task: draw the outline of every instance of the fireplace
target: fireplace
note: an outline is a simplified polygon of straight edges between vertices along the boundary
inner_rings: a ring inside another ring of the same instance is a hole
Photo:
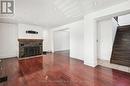
[[[26,58],[31,56],[42,55],[42,52],[43,48],[42,50],[43,46],[43,42],[42,44],[43,40],[41,39],[18,39],[19,43],[19,58],[25,58],[26,56]]]

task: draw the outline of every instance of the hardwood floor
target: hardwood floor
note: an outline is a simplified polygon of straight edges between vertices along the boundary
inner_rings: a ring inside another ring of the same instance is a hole
[[[84,65],[82,61],[74,59],[71,59],[67,56],[61,54],[55,53],[57,54],[49,54],[34,58],[23,60],[18,61],[17,58],[13,58],[4,60],[3,64],[5,69],[6,74],[8,77],[8,81],[3,83],[0,83],[0,86],[130,86],[130,74],[116,70],[111,69],[100,66],[98,66],[95,68],[94,68]]]

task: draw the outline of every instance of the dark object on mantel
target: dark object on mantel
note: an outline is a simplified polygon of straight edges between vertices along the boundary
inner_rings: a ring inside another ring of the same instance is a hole
[[[8,77],[6,76],[2,77],[0,77],[0,83],[7,81]]]
[[[19,43],[19,58],[23,58],[32,56],[41,55],[42,55],[43,45],[43,39],[18,39]]]
[[[28,34],[38,34],[38,32],[36,31],[29,30],[25,32]]]

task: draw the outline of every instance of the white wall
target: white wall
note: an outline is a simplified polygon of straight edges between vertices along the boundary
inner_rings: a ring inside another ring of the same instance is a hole
[[[113,18],[112,19],[112,26],[113,38],[112,39],[114,44],[114,42],[117,30],[118,25],[119,26],[117,21]]]
[[[83,51],[84,47],[84,30],[83,25],[84,27],[83,20],[81,20],[70,24],[65,25],[55,28],[54,27],[51,31],[52,36],[51,34],[52,37],[51,38],[52,41],[51,42],[52,51],[54,51],[54,41],[53,37],[54,39],[53,35],[55,31],[66,29],[66,28],[69,29],[70,33],[70,57],[82,60],[85,58],[83,58],[84,56],[84,49]]]
[[[0,58],[15,57],[17,56],[18,48],[17,33],[17,28],[18,30],[17,25],[13,24],[10,24],[0,23]]]
[[[54,32],[54,51],[60,51],[65,50],[69,50],[69,42],[70,44],[69,39],[70,41],[69,35],[69,31],[58,31]]]
[[[130,25],[130,14],[126,14],[128,15],[123,15],[118,17],[119,25],[121,26],[126,25]]]
[[[18,38],[21,39],[43,39],[43,28],[39,26],[32,25],[24,24],[18,24]],[[27,34],[26,31],[28,30],[33,30],[38,32],[38,34]]]
[[[85,23],[84,28],[84,64],[94,67],[97,65],[97,29],[96,20],[90,17],[91,16],[86,16],[84,22]]]
[[[110,61],[112,49],[113,43],[113,27],[112,23],[113,25],[112,19],[106,19],[108,20],[99,21],[98,24],[98,31],[99,29],[98,33],[99,31],[98,36],[98,58],[104,60],[109,60]]]
[[[69,25],[70,31],[70,57],[76,58],[77,59],[84,60],[84,25],[83,21],[78,21]]]

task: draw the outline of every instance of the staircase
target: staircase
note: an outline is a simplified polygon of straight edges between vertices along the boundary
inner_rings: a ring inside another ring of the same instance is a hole
[[[111,61],[109,62],[116,64],[122,65],[130,67],[130,25],[125,25],[127,26],[120,26],[118,27],[115,39],[113,47],[112,56],[111,57]]]

